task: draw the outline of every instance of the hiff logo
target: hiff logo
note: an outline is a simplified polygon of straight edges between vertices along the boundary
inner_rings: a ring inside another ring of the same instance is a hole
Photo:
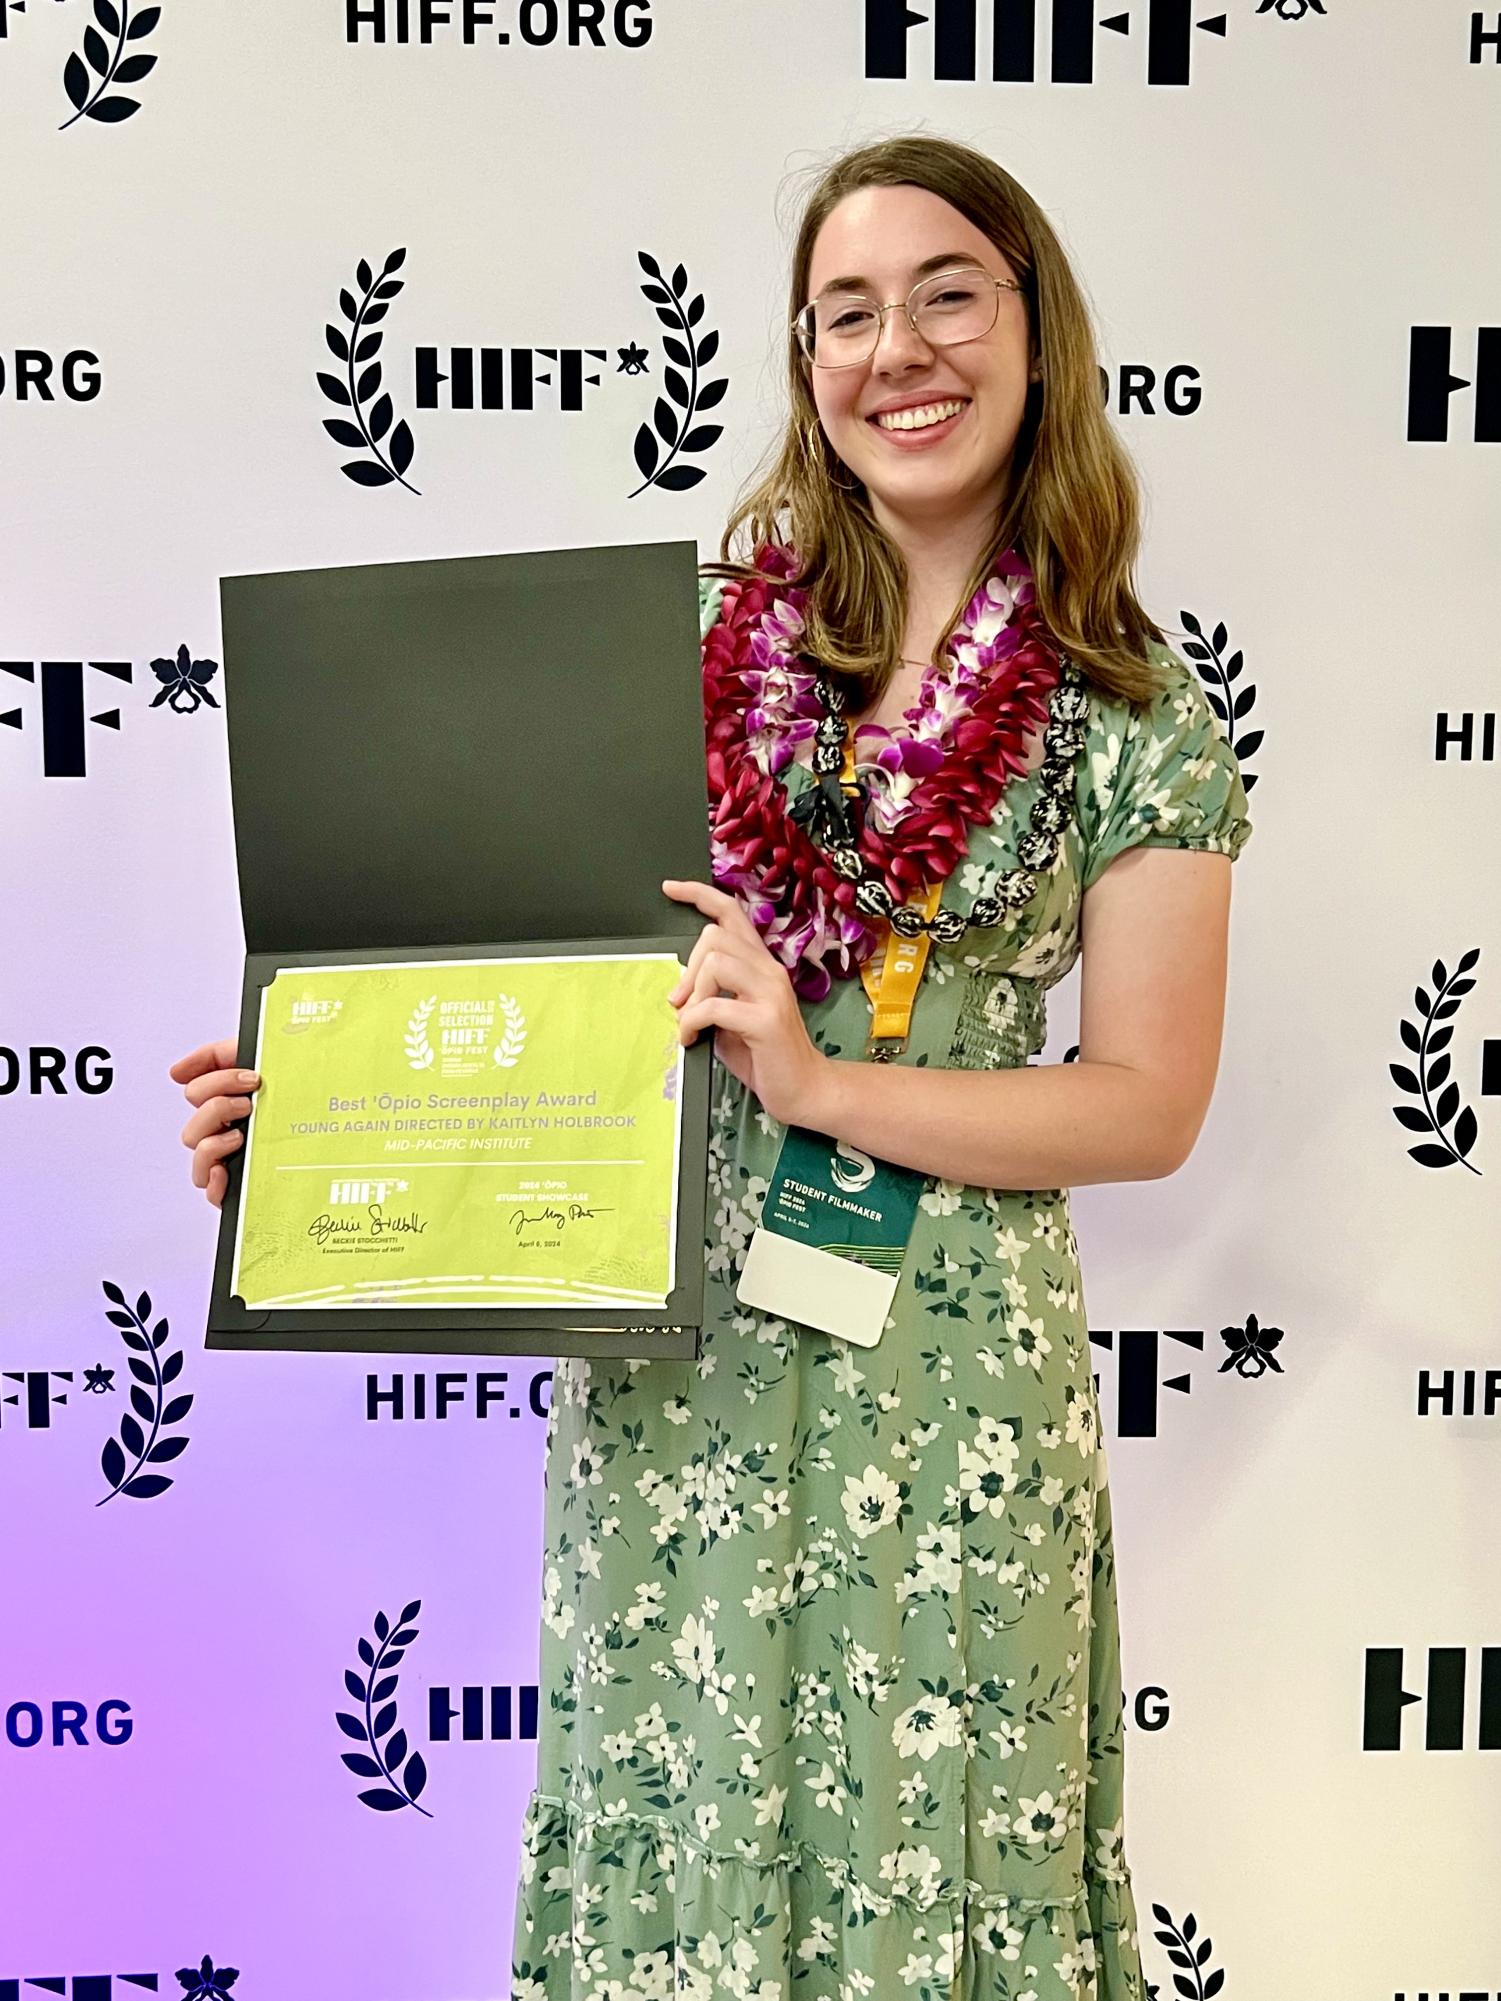
[[[393,1189],[399,1192],[406,1192],[410,1184],[404,1179],[391,1180],[335,1180],[330,1187],[327,1206],[361,1206],[384,1203]]]
[[[1173,1341],[1202,1354],[1206,1341],[1201,1329],[1126,1329],[1089,1331],[1090,1344],[1115,1354],[1117,1375],[1115,1433],[1118,1438],[1157,1436],[1159,1420],[1159,1390],[1168,1389],[1187,1396],[1192,1391],[1192,1380],[1188,1371],[1160,1378],[1162,1342]],[[1232,1372],[1248,1379],[1285,1372],[1275,1352],[1283,1340],[1283,1329],[1260,1324],[1257,1314],[1249,1313],[1244,1324],[1230,1324],[1219,1331],[1227,1353],[1216,1373]]]
[[[1047,13],[1050,24],[1050,82],[1090,86],[1095,80],[1095,28],[1125,37],[1133,33],[1133,16],[1145,15],[1146,79],[1149,86],[1183,87],[1189,84],[1194,30],[1225,38],[1228,17],[1222,12],[1195,21],[1192,0],[1137,0],[1136,7],[1095,21],[1095,0],[990,0],[982,10],[981,0],[931,0],[931,13],[917,12],[903,0],[864,0],[864,75],[873,80],[906,80],[909,75],[909,46],[914,29],[931,28],[931,76],[938,81],[975,82],[979,75],[979,33],[982,11],[989,25],[991,82],[1029,84],[1037,82],[1039,14]]]
[[[1408,1706],[1426,1700],[1422,1749],[1433,1751],[1466,1749],[1466,1685],[1470,1650],[1462,1646],[1432,1646],[1426,1651],[1426,1699],[1403,1689],[1404,1651],[1401,1647],[1370,1647],[1365,1651],[1361,1749],[1368,1751],[1396,1751],[1402,1748],[1403,1711]],[[1479,1696],[1474,1749],[1501,1750],[1501,1646],[1481,1646],[1479,1652]]]
[[[1450,711],[1442,710],[1436,713],[1434,756],[1437,762],[1450,762],[1450,746],[1454,747],[1455,761],[1491,763],[1497,754],[1497,714],[1495,710],[1458,712],[1452,721]]]
[[[1457,1371],[1451,1368],[1436,1372],[1424,1367],[1418,1371],[1416,1414],[1420,1417],[1436,1416],[1448,1418],[1481,1416],[1489,1418],[1501,1413],[1501,1367],[1482,1370],[1469,1367]]]
[[[50,778],[82,778],[87,776],[87,724],[120,732],[122,711],[114,706],[91,714],[85,668],[131,685],[134,681],[134,665],[128,661],[37,661],[13,659],[0,661],[0,671],[39,689],[43,777]],[[208,686],[218,671],[217,661],[194,658],[184,642],[173,656],[160,656],[149,663],[160,686],[148,706],[152,711],[166,705],[174,714],[193,714],[203,707],[216,710],[221,706]],[[26,709],[18,707],[0,713],[0,724],[19,731],[27,727]]]
[[[321,369],[315,377],[323,397],[343,414],[323,418],[324,429],[336,444],[359,455],[341,462],[341,470],[352,483],[371,490],[397,484],[416,497],[421,491],[405,477],[415,458],[416,442],[409,423],[399,418],[379,358],[385,330],[380,324],[407,282],[396,275],[404,267],[408,251],[401,246],[389,253],[378,273],[363,257],[357,264],[355,288],[340,291],[341,322],[326,322],[324,342],[343,372]],[[655,399],[651,422],[638,425],[632,449],[640,479],[629,499],[652,487],[674,493],[688,490],[705,478],[705,470],[687,460],[710,449],[722,435],[722,425],[697,421],[723,400],[729,378],[702,379],[719,348],[718,330],[700,328],[706,305],[701,292],[690,295],[687,268],[680,262],[668,277],[650,253],[636,253],[647,280],[639,286],[663,327],[662,394]],[[531,413],[547,405],[572,416],[584,412],[587,389],[601,387],[610,350],[604,346],[417,345],[412,400],[417,411]],[[632,341],[617,348],[616,377],[648,374],[648,349]]]
[[[189,1447],[189,1436],[175,1429],[183,1424],[196,1401],[192,1392],[168,1394],[184,1368],[184,1350],[170,1347],[170,1327],[166,1316],[154,1319],[150,1293],[140,1292],[132,1306],[121,1287],[107,1280],[101,1283],[108,1304],[105,1317],[117,1330],[127,1354],[129,1409],[122,1407],[115,1428],[118,1435],[107,1438],[99,1460],[107,1490],[94,1505],[101,1506],[121,1496],[139,1501],[155,1499],[171,1490],[177,1476],[157,1470],[176,1461]],[[51,1430],[54,1406],[66,1405],[69,1392],[53,1393],[51,1383],[74,1384],[73,1370],[9,1370],[0,1375],[0,1427],[11,1408],[29,1431]],[[114,1368],[102,1363],[83,1369],[82,1394],[115,1394]],[[3,1387],[10,1382],[19,1386],[13,1392]]]
[[[153,1971],[113,1974],[53,1974],[7,1978],[0,1974],[0,2001],[22,2001],[21,1988],[79,2001],[126,2001],[126,1989],[134,1994],[166,1992],[166,1979]],[[176,2001],[236,2001],[232,1991],[239,1978],[239,1969],[230,1965],[216,1966],[211,1955],[204,1955],[197,1966],[182,1966],[174,1972]]]
[[[42,661],[0,660],[0,671],[36,686],[40,671],[40,710],[43,774],[47,778],[81,778],[86,776],[85,722],[118,732],[122,722],[118,706],[87,715],[85,668],[129,684],[133,679],[133,665],[126,661]],[[0,724],[19,730],[25,727],[25,713],[20,707],[0,713]]]
[[[1423,325],[1410,328],[1406,439],[1410,442],[1449,443],[1451,400],[1462,390],[1474,389],[1472,442],[1501,443],[1501,327],[1483,326],[1477,329],[1473,380],[1452,373],[1452,350],[1456,331],[1447,325]]]
[[[1115,1435],[1120,1438],[1157,1436],[1160,1389],[1167,1389],[1186,1396],[1191,1393],[1192,1383],[1188,1371],[1159,1379],[1161,1343],[1173,1341],[1202,1354],[1205,1340],[1203,1330],[1127,1329],[1090,1331],[1090,1343],[1116,1356],[1116,1400]]]
[[[374,1641],[362,1636],[356,1647],[363,1672],[347,1668],[343,1682],[357,1709],[334,1712],[341,1732],[363,1748],[341,1753],[341,1760],[356,1777],[376,1782],[357,1796],[372,1811],[390,1813],[413,1808],[424,1817],[433,1817],[419,1802],[428,1781],[427,1765],[420,1752],[412,1749],[398,1716],[398,1668],[419,1634],[415,1623],[422,1601],[408,1603],[394,1625],[379,1611],[373,1623]],[[506,1685],[429,1686],[427,1690],[427,1736],[429,1744],[454,1742],[453,1722],[458,1721],[460,1742],[536,1741],[541,1693],[535,1684],[514,1689]]]
[[[52,1383],[72,1385],[76,1379],[73,1371],[62,1369],[33,1369],[0,1371],[0,1432],[5,1428],[7,1406],[16,1412],[12,1425],[20,1418],[27,1430],[47,1430],[52,1426],[52,1405],[67,1405],[68,1392],[53,1393]],[[10,1392],[3,1388],[4,1384],[16,1384],[18,1388]]]
[[[1479,1989],[1431,1990],[1415,1990],[1410,2001],[1501,2001],[1501,1990]],[[1394,1994],[1393,2001],[1409,2001],[1405,1989]]]

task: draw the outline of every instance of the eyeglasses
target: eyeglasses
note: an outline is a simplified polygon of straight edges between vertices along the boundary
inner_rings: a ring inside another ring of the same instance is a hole
[[[1015,280],[1002,280],[977,267],[964,267],[932,276],[913,287],[906,300],[882,304],[862,294],[842,290],[823,294],[802,309],[791,322],[804,355],[817,367],[835,369],[859,365],[875,353],[887,313],[902,308],[913,330],[930,346],[955,345],[985,336],[997,322],[1000,290],[1023,291]]]

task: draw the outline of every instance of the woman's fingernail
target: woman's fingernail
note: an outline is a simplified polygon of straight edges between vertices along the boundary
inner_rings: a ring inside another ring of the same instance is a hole
[[[258,1074],[252,1070],[241,1070],[236,1073],[237,1082],[243,1086],[256,1085],[259,1081]]]
[[[230,1132],[228,1136],[231,1145],[237,1145],[243,1142],[244,1135],[243,1131],[237,1129]]]

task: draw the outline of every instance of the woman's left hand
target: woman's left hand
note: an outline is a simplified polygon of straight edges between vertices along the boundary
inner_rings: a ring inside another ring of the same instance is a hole
[[[809,1122],[830,1062],[810,1041],[788,973],[767,948],[749,917],[731,895],[702,882],[667,880],[662,889],[672,900],[692,904],[709,920],[689,955],[685,975],[668,997],[679,1012],[679,1038],[688,1045],[709,1025],[717,1029],[716,1052],[733,1075],[751,1090],[771,1117],[785,1124]]]

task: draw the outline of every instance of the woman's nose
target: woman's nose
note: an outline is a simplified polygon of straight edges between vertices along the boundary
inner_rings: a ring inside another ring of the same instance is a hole
[[[916,331],[902,308],[898,307],[886,313],[872,359],[877,366],[898,364],[910,358],[926,359],[930,352],[928,345]]]

